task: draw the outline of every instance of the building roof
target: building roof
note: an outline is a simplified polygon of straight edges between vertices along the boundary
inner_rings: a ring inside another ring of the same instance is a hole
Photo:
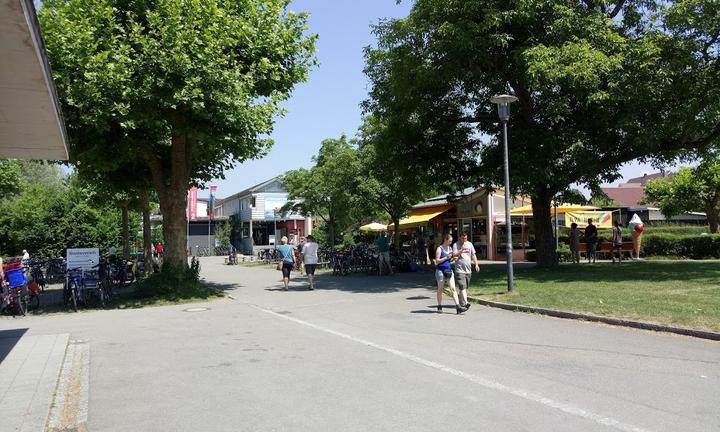
[[[216,200],[216,206],[217,206],[232,199],[234,199],[251,194],[255,192],[259,192],[264,188],[276,181],[280,182],[279,181],[279,175],[270,179],[250,187],[244,190],[237,193],[231,195],[225,198],[219,199]]]
[[[644,197],[644,188],[638,184],[636,187],[631,187],[627,186],[621,187],[604,187],[600,189],[612,200],[620,204],[624,207],[641,209],[639,208],[648,208],[649,204],[640,204],[640,202]]]
[[[0,104],[0,158],[55,160],[68,160],[67,137],[61,110],[32,0],[5,0],[0,3],[0,59]]]

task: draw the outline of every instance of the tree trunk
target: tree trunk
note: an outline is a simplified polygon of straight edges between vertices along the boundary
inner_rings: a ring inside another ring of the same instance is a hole
[[[532,203],[535,233],[537,266],[546,268],[557,266],[558,264],[554,234],[552,227],[552,214],[551,209],[552,193],[544,187],[536,188],[535,196],[532,197]]]
[[[129,244],[129,221],[128,208],[129,204],[128,201],[122,201],[120,204],[121,209],[122,231],[122,254],[123,258],[127,261],[130,257]]]
[[[168,175],[167,165],[163,164],[160,157],[156,155],[148,156],[147,160],[158,197],[161,212],[163,216],[163,236],[164,240],[163,267],[175,269],[171,271],[183,271],[188,268],[187,257],[187,213],[187,190],[190,183],[190,170],[192,162],[192,151],[191,144],[184,135],[177,135],[172,138],[170,153],[170,170]]]
[[[147,191],[141,191],[141,198],[143,222],[143,234],[144,258],[145,268],[147,272],[153,272],[154,269],[152,255],[152,242],[151,237],[150,214],[150,210],[149,195]]]
[[[400,218],[398,217],[392,217],[395,233],[394,231],[394,236],[395,248],[398,256],[400,256],[401,251],[400,234]]]
[[[706,213],[709,225],[710,231],[712,233],[718,233],[718,221],[720,212],[717,207],[712,207],[707,209],[706,208]]]
[[[328,237],[330,245],[334,250],[335,244],[335,223],[334,218],[329,218],[328,225],[327,223],[328,229]]]

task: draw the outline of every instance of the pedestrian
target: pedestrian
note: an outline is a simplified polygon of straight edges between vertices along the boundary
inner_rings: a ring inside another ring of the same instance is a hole
[[[279,252],[281,259],[281,269],[283,277],[284,289],[286,291],[288,291],[290,274],[294,266],[295,260],[294,254],[294,250],[288,243],[288,239],[285,235],[281,239],[281,245],[277,248]]]
[[[300,236],[299,239],[299,243],[297,247],[296,253],[298,260],[300,263],[300,275],[303,275],[305,271],[303,259],[300,259],[304,245],[306,244],[306,237],[304,236]]]
[[[442,314],[442,300],[445,283],[447,283],[452,295],[455,305],[457,314],[461,314],[468,309],[460,305],[455,285],[454,274],[451,263],[454,257],[451,246],[452,238],[451,234],[447,234],[442,237],[443,241],[441,245],[436,249],[434,262],[436,267],[435,275],[437,284],[437,311]]]
[[[308,234],[307,241],[303,245],[301,256],[304,267],[308,277],[309,285],[309,290],[314,290],[314,276],[318,261],[318,256],[317,254],[319,245],[315,240],[314,236]]]
[[[456,259],[455,264],[455,270],[454,275],[456,284],[459,291],[459,297],[460,303],[464,308],[469,309],[470,305],[467,299],[467,290],[469,289],[472,273],[472,265],[477,273],[480,270],[474,246],[468,239],[467,233],[461,231],[458,242],[453,245],[453,254]]]
[[[387,232],[383,231],[377,241],[378,251],[379,253],[378,258],[379,274],[381,277],[383,270],[383,266],[388,266],[389,274],[392,275],[393,271],[390,259],[388,238],[387,237]]]
[[[423,267],[426,265],[427,260],[426,241],[424,236],[420,235],[418,238],[417,247],[417,261],[420,266]]]
[[[587,255],[588,263],[593,262],[591,263],[595,263],[596,259],[596,251],[598,239],[598,232],[596,227],[593,223],[593,219],[588,219],[588,224],[585,230],[584,235],[587,247]]]
[[[164,250],[162,243],[158,242],[156,246],[155,247],[156,253],[161,257],[163,256]]]
[[[21,264],[24,269],[26,269],[29,267],[30,255],[27,250],[23,249],[22,252],[22,257]]]
[[[116,264],[117,260],[117,248],[113,245],[109,248],[108,253],[108,259],[111,264]]]
[[[571,255],[571,259],[572,263],[580,263],[580,239],[582,235],[578,227],[577,223],[572,223],[569,236],[568,241],[570,247]]]
[[[622,235],[622,226],[620,221],[616,221],[613,229],[613,233],[611,254],[612,262],[615,263],[615,250],[617,250],[619,258],[619,263],[622,263],[622,248],[623,244]]]

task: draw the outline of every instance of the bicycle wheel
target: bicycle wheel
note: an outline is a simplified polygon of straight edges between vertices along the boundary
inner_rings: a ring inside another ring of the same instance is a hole
[[[101,307],[101,308],[105,309],[106,307],[106,300],[105,289],[104,289],[102,284],[99,284],[97,288],[97,292],[99,299]]]
[[[72,309],[76,312],[78,311],[78,307],[77,290],[75,286],[71,286],[70,294],[69,298]]]

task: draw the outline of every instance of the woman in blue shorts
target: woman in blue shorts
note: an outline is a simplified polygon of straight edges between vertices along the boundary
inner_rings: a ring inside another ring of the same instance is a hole
[[[455,285],[454,274],[451,263],[454,258],[451,246],[452,237],[449,233],[443,236],[443,243],[436,249],[434,261],[436,266],[435,276],[437,283],[437,311],[442,314],[442,300],[444,287],[446,282],[451,291],[456,308],[456,313],[460,314],[468,310],[460,305]]]

